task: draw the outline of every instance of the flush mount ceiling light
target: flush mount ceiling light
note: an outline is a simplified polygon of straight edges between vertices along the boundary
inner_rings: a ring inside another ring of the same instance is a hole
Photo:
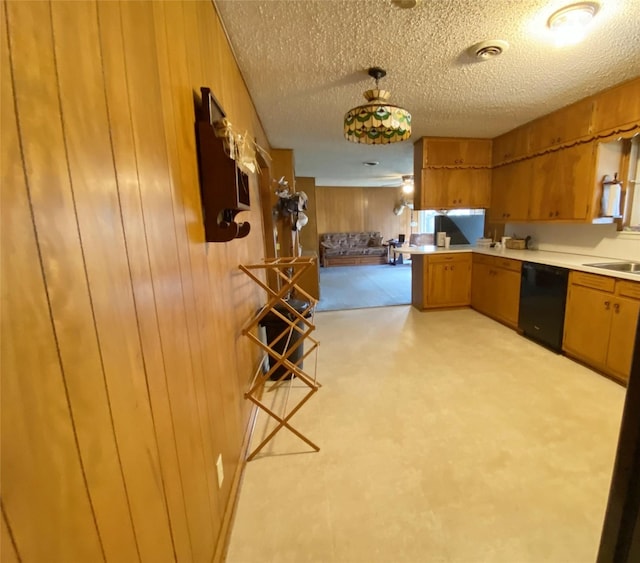
[[[599,9],[599,5],[594,2],[581,2],[564,7],[550,16],[547,24],[555,39],[556,45],[561,46],[576,44],[582,40],[586,35],[589,26]]]
[[[411,137],[411,116],[408,111],[398,106],[386,103],[390,96],[390,92],[378,89],[378,81],[386,75],[386,71],[377,67],[373,67],[368,70],[368,74],[376,80],[376,89],[365,91],[364,96],[368,103],[349,110],[344,116],[344,135],[346,140],[357,143],[368,144],[388,144],[403,141]]]

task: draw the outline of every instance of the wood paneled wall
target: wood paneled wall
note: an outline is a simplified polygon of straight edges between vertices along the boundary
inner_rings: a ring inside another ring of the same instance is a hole
[[[85,2],[8,1],[1,4],[2,261],[1,265],[2,561],[210,561],[219,557],[225,519],[251,411],[242,395],[259,359],[255,347],[240,332],[240,327],[265,297],[237,266],[264,257],[264,239],[257,180],[251,177],[252,211],[240,216],[253,225],[249,237],[222,244],[204,243],[194,135],[194,93],[209,85],[237,129],[249,132],[265,148],[269,147],[211,1]],[[218,489],[215,461],[223,457],[225,481]]]
[[[324,187],[316,186],[317,230],[318,234],[329,232],[380,231],[384,239],[397,238],[398,234],[404,233],[408,241],[411,232],[410,225],[411,214],[409,209],[405,208],[400,216],[393,214],[394,207],[401,200],[402,194],[400,188],[339,187]]]

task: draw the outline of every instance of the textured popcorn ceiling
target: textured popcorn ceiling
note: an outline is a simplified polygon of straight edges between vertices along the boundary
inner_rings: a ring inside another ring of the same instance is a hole
[[[401,175],[413,173],[413,142],[423,136],[493,137],[544,114],[624,80],[640,75],[640,0],[602,0],[588,38],[576,46],[555,48],[545,25],[551,13],[575,0],[426,0],[414,9],[399,9],[388,0],[215,0],[245,79],[273,148],[293,149],[297,176],[316,177],[316,185],[357,186],[399,185]],[[366,72],[370,66],[382,66],[388,73],[380,82],[381,87],[391,92],[391,102],[406,108],[412,113],[413,131],[411,140],[392,145],[368,146],[350,143],[343,139],[342,120],[346,111],[364,102],[363,92],[375,85]],[[489,39],[507,40],[511,47],[498,58],[480,62],[466,52],[475,43]],[[379,160],[379,166],[369,168],[362,165],[364,161]]]

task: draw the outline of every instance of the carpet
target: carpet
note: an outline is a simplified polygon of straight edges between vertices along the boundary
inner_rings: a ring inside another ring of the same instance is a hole
[[[382,265],[348,266],[339,266],[320,269],[320,300],[316,308],[317,311],[330,311],[411,304],[411,264],[403,264],[398,266]]]

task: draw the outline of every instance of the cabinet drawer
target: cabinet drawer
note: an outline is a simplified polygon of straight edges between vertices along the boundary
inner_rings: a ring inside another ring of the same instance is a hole
[[[640,283],[628,281],[617,280],[616,287],[616,293],[621,296],[628,297],[635,299],[640,299]]]
[[[492,267],[500,268],[515,272],[521,272],[522,262],[519,260],[486,255],[474,254],[473,257],[473,263],[486,264]]]
[[[475,254],[472,255],[472,260],[475,265],[475,263],[482,264],[493,265],[494,257],[486,255],[478,254],[473,253]]]
[[[615,279],[613,278],[583,272],[573,271],[570,274],[570,284],[578,285],[609,292],[613,292],[615,285]]]
[[[522,267],[522,263],[520,260],[516,260],[503,258],[494,258],[495,262],[495,266],[511,271],[517,272],[521,272]]]
[[[443,263],[454,262],[471,262],[471,257],[470,253],[452,253],[450,254],[446,254],[430,255],[428,258],[428,262],[431,264]]]

